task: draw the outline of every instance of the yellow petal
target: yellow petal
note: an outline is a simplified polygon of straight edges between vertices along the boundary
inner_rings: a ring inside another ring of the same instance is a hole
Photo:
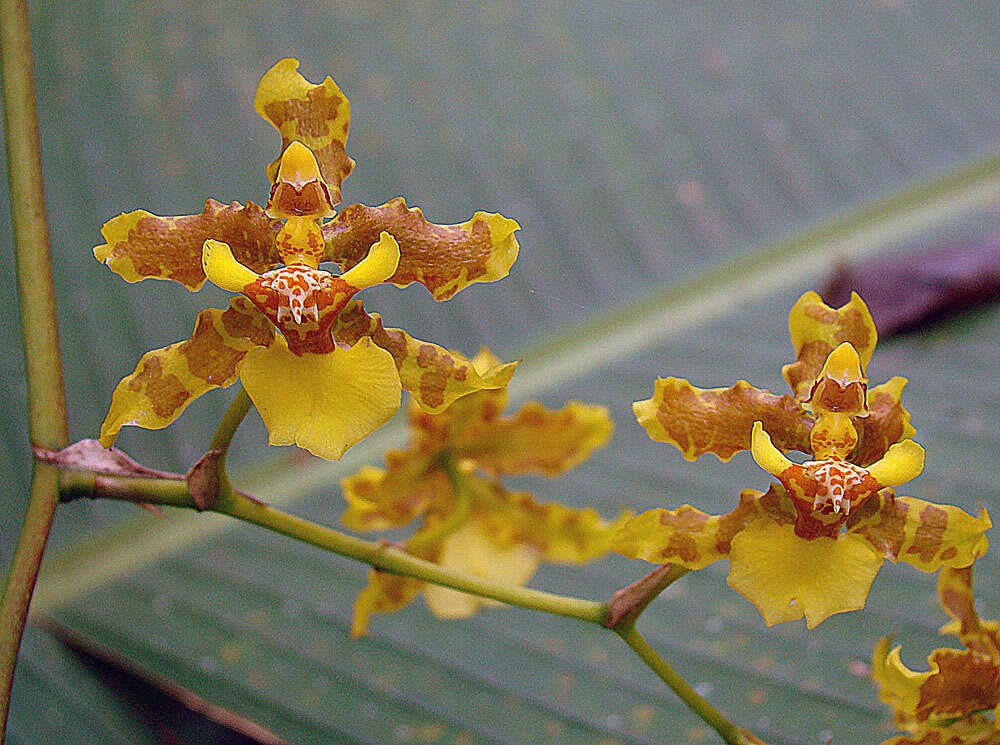
[[[925,452],[924,448],[912,440],[906,440],[894,444],[889,448],[884,457],[867,468],[868,472],[879,484],[881,488],[898,486],[906,483],[920,474],[924,466]]]
[[[880,492],[869,500],[848,524],[848,530],[867,543],[879,554],[893,561],[903,561],[925,572],[935,572],[943,566],[958,567],[968,566],[987,551],[988,543],[985,533],[993,525],[984,509],[976,518],[954,506],[938,505],[911,497],[896,497],[890,488]]]
[[[123,214],[107,222],[101,231],[106,243],[93,248],[95,257],[130,283],[152,278],[178,281],[194,292],[206,281],[202,265],[202,248],[208,238],[224,241],[232,246],[237,261],[257,272],[265,272],[280,262],[274,241],[281,224],[266,217],[260,208],[251,202],[244,207],[235,202],[227,206],[209,198],[201,215],[174,217],[159,217],[143,210]]]
[[[522,585],[528,582],[533,575],[539,563],[537,551],[522,545],[505,548],[498,547],[488,534],[473,523],[468,523],[446,538],[438,561],[442,566],[493,581],[516,585]],[[459,618],[471,616],[483,605],[492,603],[481,598],[437,585],[427,585],[424,590],[424,596],[429,607],[436,616],[443,618]]]
[[[777,396],[765,390],[755,388],[745,381],[740,381],[729,388],[701,389],[680,378],[669,377],[656,380],[653,398],[633,404],[634,414],[651,439],[673,445],[678,448],[686,459],[693,460],[706,453],[713,453],[722,461],[729,461],[736,453],[750,448],[751,427],[755,421],[762,421],[766,430],[774,437],[782,450],[797,450],[808,452],[812,417],[790,396]]]
[[[240,368],[240,378],[267,426],[270,445],[297,445],[323,458],[336,461],[348,449],[387,421],[399,408],[401,395],[398,375],[390,355],[365,338],[350,349],[337,348],[329,353],[296,355],[290,352],[283,337],[277,336],[272,347],[249,354]]]
[[[428,222],[419,208],[408,209],[403,198],[399,197],[379,207],[356,204],[343,208],[337,216],[323,227],[327,248],[326,258],[339,264],[346,270],[358,263],[382,231],[388,231],[398,241],[401,253],[399,265],[390,281],[402,288],[414,282],[424,284],[436,300],[447,300],[472,283],[495,281],[506,276],[517,257],[519,248],[514,232],[520,227],[515,221],[494,213],[476,212],[470,220],[457,225],[439,225]]]
[[[383,327],[380,314],[366,314],[360,301],[354,300],[341,311],[334,329],[334,337],[342,344],[352,344],[360,339],[370,337],[375,344],[391,353],[396,365],[403,388],[411,393],[425,412],[438,413],[448,408],[456,399],[478,390],[503,388],[509,381],[518,363],[508,363],[480,373],[467,358],[436,345],[415,339],[403,330]]]
[[[191,339],[145,353],[132,374],[121,381],[114,391],[110,408],[101,428],[100,441],[107,448],[113,444],[122,426],[132,425],[150,429],[164,428],[173,422],[193,400],[210,390],[231,385],[236,379],[238,366],[252,348],[269,345],[275,336],[271,325],[245,298],[233,298],[228,309],[207,309],[199,313]]]
[[[236,260],[228,244],[210,239],[205,241],[203,248],[202,259],[203,270],[207,278],[215,285],[230,292],[241,292],[248,285],[253,283],[259,279],[259,275],[241,264]]]
[[[842,534],[836,539],[822,537],[811,540],[800,539],[789,526],[779,525],[768,518],[761,518],[749,524],[733,538],[730,554],[730,571],[727,583],[756,605],[769,625],[804,617],[810,630],[832,614],[863,608],[869,590],[883,560],[864,542],[849,534]]]
[[[473,460],[481,468],[495,475],[533,472],[551,476],[559,475],[585,460],[597,449],[604,446],[612,435],[613,425],[606,407],[573,402],[558,410],[551,410],[535,402],[529,402],[511,418],[457,422],[449,445],[457,457]],[[475,393],[470,398],[485,394]]]
[[[262,78],[255,94],[254,109],[275,127],[282,136],[282,153],[294,140],[302,143],[315,155],[324,179],[329,187],[331,200],[335,204],[340,202],[340,185],[353,169],[354,161],[346,155],[346,148],[350,119],[350,106],[348,100],[333,80],[328,77],[319,85],[310,84],[298,71],[299,61],[291,58],[279,60]],[[281,159],[280,157],[268,166],[268,177],[273,182],[276,178]]]
[[[762,422],[756,421],[753,425],[751,436],[751,448],[752,456],[757,465],[772,475],[778,477],[795,464],[787,458],[774,446],[770,437],[763,427]]]
[[[815,380],[834,348],[848,341],[858,353],[862,368],[866,367],[873,353],[877,337],[875,326],[867,307],[857,294],[853,293],[850,301],[839,309],[828,307],[816,292],[808,291],[797,301],[790,312],[789,327],[797,361],[783,367],[783,374],[797,399],[804,400],[808,398]]]
[[[855,421],[859,442],[850,458],[851,462],[865,466],[881,458],[892,444],[914,436],[915,430],[910,423],[910,415],[901,402],[902,391],[907,382],[906,378],[897,376],[884,383],[869,390],[867,396],[868,416]]]
[[[341,275],[342,279],[359,290],[384,282],[391,277],[396,270],[400,259],[400,252],[398,244],[391,234],[384,231],[380,233],[378,241],[371,246],[368,253],[364,259],[349,270]]]

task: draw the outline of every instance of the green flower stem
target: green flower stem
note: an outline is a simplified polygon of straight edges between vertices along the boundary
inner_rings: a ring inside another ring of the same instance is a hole
[[[57,451],[69,442],[48,239],[42,183],[28,13],[24,0],[0,0],[0,77],[2,81],[6,147],[22,332],[25,356],[29,409],[29,431],[32,444]],[[27,510],[0,604],[0,742],[4,738],[13,675],[27,614],[59,495],[59,470],[54,466],[35,462]]]
[[[604,618],[606,609],[604,604],[523,587],[505,585],[447,569],[433,563],[419,559],[391,546],[358,538],[277,510],[223,485],[222,492],[214,511],[273,531],[338,554],[364,562],[378,570],[405,575],[510,604],[600,624]],[[87,497],[99,497],[150,504],[196,509],[185,481],[107,476],[67,471],[62,483],[63,501]]]
[[[231,402],[219,424],[209,446],[210,450],[220,450],[224,453],[227,451],[236,431],[248,413],[253,404],[245,389],[241,386],[235,399]]]
[[[730,745],[745,745],[750,741],[738,727],[728,720],[706,700],[701,696],[666,662],[662,658],[636,629],[633,623],[613,629],[626,643],[678,697],[720,735],[724,741]]]

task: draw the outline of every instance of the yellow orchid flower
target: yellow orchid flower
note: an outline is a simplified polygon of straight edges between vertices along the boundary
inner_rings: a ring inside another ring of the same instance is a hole
[[[612,423],[604,407],[572,402],[556,412],[530,402],[510,418],[500,417],[506,404],[506,389],[482,390],[458,400],[444,413],[430,414],[413,405],[410,410],[411,443],[406,450],[386,453],[386,469],[367,467],[341,482],[348,508],[343,517],[345,523],[358,531],[399,527],[420,517],[421,525],[405,544],[407,552],[453,569],[512,584],[526,584],[542,560],[582,563],[607,553],[611,539],[627,515],[610,525],[593,509],[575,510],[553,503],[538,503],[530,494],[507,491],[494,476],[532,472],[554,477],[584,460],[611,437]],[[355,603],[353,632],[363,635],[373,614],[397,611],[422,593],[432,613],[442,618],[468,617],[489,601],[406,577],[374,572]],[[479,371],[494,369],[498,361],[485,349],[472,361]]]
[[[227,308],[200,312],[192,338],[145,354],[134,372],[118,384],[100,434],[101,443],[110,448],[122,426],[133,425],[153,429],[169,426],[200,394],[241,381],[265,421],[271,445],[295,444],[331,460],[386,421],[399,408],[401,388],[409,391],[427,411],[440,411],[468,392],[503,386],[512,374],[513,364],[478,372],[467,359],[395,329],[384,329],[378,316],[367,315],[354,294],[383,281],[403,287],[415,282],[423,284],[437,300],[446,300],[466,286],[505,277],[517,256],[516,221],[482,211],[460,225],[434,225],[399,198],[377,208],[354,204],[337,211],[341,183],[355,165],[345,151],[349,125],[349,102],[330,77],[314,86],[297,72],[298,60],[284,58],[262,77],[255,96],[254,107],[282,136],[282,154],[266,170],[272,186],[264,210],[252,203],[224,205],[209,199],[201,215],[162,218],[140,210],[118,216],[102,226],[105,243],[94,248],[95,257],[130,283],[150,278],[173,280],[196,292],[207,280],[238,295]],[[338,276],[318,267],[322,261],[334,261],[345,270]]]
[[[765,493],[745,489],[734,511],[715,517],[687,505],[674,510],[652,509],[633,518],[615,538],[613,549],[627,557],[700,569],[723,558],[730,559],[729,584],[756,605],[769,625],[804,617],[810,629],[834,613],[862,608],[883,560],[904,561],[924,571],[968,566],[987,549],[985,533],[992,525],[985,511],[975,518],[958,508],[895,495],[893,489],[919,475],[924,465],[924,449],[910,438],[915,433],[900,399],[906,379],[897,377],[870,390],[864,371],[877,343],[874,324],[863,301],[856,295],[839,310],[826,306],[815,292],[807,292],[791,309],[789,325],[797,360],[782,370],[793,394],[780,396],[741,381],[727,389],[700,389],[677,377],[657,380],[653,398],[633,404],[638,419],[652,439],[674,445],[691,461],[708,452],[726,461],[741,450],[749,450],[759,466],[779,480]],[[791,450],[812,454],[812,459],[797,464],[785,454]]]
[[[975,609],[972,587],[972,567],[944,569],[938,578],[938,595],[940,603],[953,620],[942,628],[941,633],[957,635],[966,649],[943,648],[934,650],[928,658],[929,670],[923,674],[909,670],[900,659],[900,647],[891,648],[891,639],[882,639],[873,653],[872,676],[879,687],[880,699],[892,708],[897,727],[909,734],[888,739],[883,745],[930,745],[934,743],[958,745],[997,745],[1000,741],[1000,728],[996,717],[1000,702],[1000,623],[980,619]]]

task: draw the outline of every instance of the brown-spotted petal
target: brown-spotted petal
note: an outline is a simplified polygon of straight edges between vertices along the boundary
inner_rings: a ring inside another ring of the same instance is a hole
[[[778,396],[741,380],[729,388],[701,389],[680,378],[669,377],[656,380],[653,398],[633,403],[633,409],[638,421],[646,430],[651,439],[676,446],[687,460],[694,460],[706,453],[714,453],[721,461],[729,461],[736,453],[750,448],[752,427],[755,421],[761,421],[777,447],[783,450],[810,451],[809,433],[813,423],[812,417],[791,395]]]
[[[94,247],[94,257],[130,283],[150,278],[178,281],[193,292],[199,290],[206,279],[202,266],[202,248],[206,240],[213,239],[229,244],[237,261],[259,274],[267,271],[281,262],[274,243],[281,224],[265,216],[261,208],[249,201],[245,207],[236,202],[226,206],[209,198],[201,214],[175,217],[159,217],[143,210],[122,214],[105,223],[101,231],[106,243]]]
[[[925,572],[933,572],[945,566],[952,567],[968,566],[986,551],[989,544],[985,534],[993,524],[984,509],[977,518],[954,506],[933,504],[916,498],[895,496],[893,489],[884,489],[864,504],[847,522],[848,531],[867,542],[878,554],[895,562],[903,561]]]
[[[560,562],[585,563],[604,555],[610,550],[612,540],[626,521],[632,517],[631,513],[622,514],[615,521],[607,521],[593,508],[575,509],[560,504],[538,502],[530,493],[509,491],[500,483],[466,476],[466,485],[473,491],[472,518],[498,548],[511,549],[520,546],[529,548],[546,560]]]
[[[367,466],[355,474],[342,480],[341,484],[348,507],[342,518],[345,524],[356,530],[379,530],[405,525],[423,513],[430,504],[452,499],[451,485],[444,472],[434,466],[435,454],[408,451],[390,451],[386,453],[386,470]]]
[[[858,443],[851,454],[849,460],[857,465],[866,466],[880,459],[893,444],[914,437],[915,430],[910,423],[910,413],[902,406],[901,399],[902,392],[908,380],[897,375],[884,383],[869,390],[867,396],[869,416],[855,419],[854,424],[858,434]]]
[[[789,327],[797,361],[783,367],[783,374],[796,398],[803,401],[809,398],[815,380],[831,352],[842,343],[849,342],[859,355],[862,368],[866,367],[873,353],[877,337],[875,326],[867,307],[857,294],[853,293],[850,301],[839,309],[828,307],[816,292],[810,291],[799,298],[790,312]]]
[[[439,225],[428,222],[419,208],[408,208],[401,196],[381,206],[373,207],[357,204],[344,207],[337,216],[323,226],[327,249],[326,259],[336,262],[346,271],[363,258],[370,245],[377,240],[381,231],[387,231],[399,242],[401,257],[396,272],[388,281],[401,287],[417,282],[424,285],[436,300],[447,300],[472,283],[495,281],[506,276],[517,257],[519,248],[514,233],[520,227],[515,221],[494,213],[476,212],[470,220],[456,225]]]
[[[944,567],[939,574],[937,588],[939,601],[942,607],[953,620],[941,628],[941,633],[957,635],[966,647],[1000,662],[1000,625],[995,621],[981,619],[975,607],[972,585],[973,566],[957,568]]]
[[[902,724],[933,722],[941,723],[959,717],[967,717],[981,711],[993,709],[1000,701],[1000,667],[990,657],[971,651],[946,648],[934,650],[928,658],[929,670],[923,673],[917,673],[908,669],[900,660],[900,646],[889,650],[889,640],[883,639],[876,649],[873,658],[873,676],[880,688],[880,698],[894,709],[897,721]]]
[[[675,563],[696,571],[729,555],[733,538],[753,519],[766,515],[784,526],[794,524],[796,513],[782,487],[775,485],[766,493],[748,489],[741,493],[739,503],[735,509],[724,515],[709,515],[689,505],[672,510],[661,508],[646,511],[629,520],[616,535],[612,544],[612,550],[629,558],[640,559],[658,564]]]
[[[340,185],[352,171],[355,162],[345,153],[351,115],[349,102],[334,81],[328,77],[320,84],[312,84],[298,72],[299,60],[288,58],[279,61],[262,77],[255,94],[254,109],[277,129],[282,137],[282,153],[294,140],[303,143],[316,158],[334,204],[340,203]],[[268,178],[274,183],[281,160],[280,155],[267,169]],[[374,238],[365,245],[359,260],[378,236],[377,230]]]
[[[435,413],[443,412],[456,399],[478,390],[503,388],[509,382],[517,363],[506,363],[480,373],[471,360],[437,345],[415,339],[401,329],[384,328],[379,314],[366,314],[360,301],[352,300],[341,313],[333,330],[337,341],[342,344],[353,344],[362,337],[368,337],[393,356],[403,388],[411,393],[425,411]]]
[[[450,444],[456,457],[469,459],[485,471],[496,475],[534,472],[550,476],[555,476],[568,470],[589,457],[593,451],[605,445],[611,437],[613,426],[606,407],[573,402],[558,410],[550,410],[536,402],[529,402],[511,418],[470,422],[456,432],[456,436]]]
[[[212,389],[229,386],[236,381],[238,367],[251,350],[269,346],[274,338],[273,326],[244,298],[233,298],[227,310],[210,308],[199,313],[191,339],[145,353],[134,372],[119,383],[113,394],[110,409],[101,428],[100,441],[107,448],[113,444],[122,426],[133,425],[151,429],[163,428],[173,422],[193,400]]]

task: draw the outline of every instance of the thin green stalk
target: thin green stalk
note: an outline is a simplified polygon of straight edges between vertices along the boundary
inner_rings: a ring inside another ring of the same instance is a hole
[[[224,454],[228,449],[236,431],[246,416],[253,404],[245,389],[241,386],[236,397],[230,404],[218,425],[209,447],[212,450],[221,450]]]
[[[450,570],[436,564],[417,558],[397,549],[348,535],[263,505],[237,493],[222,496],[217,511],[342,555],[362,561],[379,570],[411,576],[426,581],[510,604],[600,624],[606,611],[602,604],[582,599],[558,595],[524,587],[507,585]]]
[[[2,79],[6,147],[13,230],[16,250],[18,287],[29,406],[29,431],[32,444],[57,451],[69,442],[45,210],[35,102],[29,19],[24,0],[0,0],[0,75]],[[0,742],[4,736],[13,677],[24,625],[58,499],[59,471],[54,465],[34,463],[28,508],[0,603]]]
[[[665,661],[661,657],[636,629],[633,623],[613,629],[646,664],[681,700],[710,726],[717,731],[724,741],[730,745],[745,745],[750,741],[738,727],[728,720],[706,700],[701,696]]]
[[[417,558],[391,546],[358,538],[286,513],[256,501],[224,485],[218,502],[212,510],[242,520],[338,554],[364,562],[378,570],[405,575],[506,603],[599,624],[604,620],[606,609],[604,604],[518,586],[511,586],[450,570],[433,563]],[[184,481],[158,479],[99,476],[78,472],[66,472],[62,486],[64,501],[85,497],[98,497],[194,509],[196,506]]]

